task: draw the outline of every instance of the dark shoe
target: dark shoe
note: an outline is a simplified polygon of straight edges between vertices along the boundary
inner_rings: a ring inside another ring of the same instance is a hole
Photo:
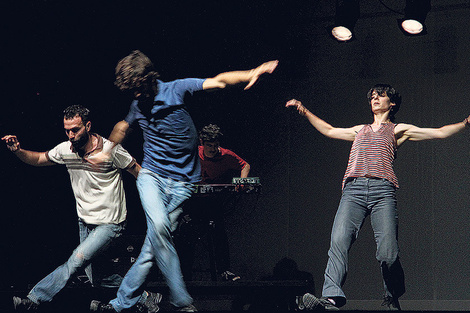
[[[384,296],[384,300],[381,306],[385,306],[388,307],[388,310],[393,311],[401,311],[401,308],[399,303],[398,298],[394,298],[390,296]]]
[[[15,311],[36,311],[39,305],[28,298],[22,298],[14,296],[13,299],[13,306]]]
[[[299,309],[300,310],[306,310],[329,311],[337,311],[340,309],[339,308],[335,306],[332,302],[327,299],[323,298],[318,298],[313,295],[309,293],[307,293],[302,296],[300,298],[300,296],[296,298],[296,302]]]
[[[236,281],[240,279],[241,279],[241,277],[229,271],[226,271],[221,274],[221,276],[223,281]]]
[[[144,291],[147,293],[147,297],[145,301],[142,303],[137,303],[136,307],[138,312],[155,313],[159,311],[160,309],[158,305],[161,301],[163,296],[159,293],[153,293],[149,291]]]
[[[324,311],[339,311],[339,308],[334,304],[327,298],[320,298],[320,304]]]
[[[175,308],[175,311],[178,312],[197,312],[197,310],[195,306],[191,304],[188,305],[183,307],[179,307]]]
[[[116,311],[112,305],[103,303],[97,300],[93,300],[90,305],[90,311],[93,312],[101,312],[105,313],[107,312],[112,313],[116,313]]]

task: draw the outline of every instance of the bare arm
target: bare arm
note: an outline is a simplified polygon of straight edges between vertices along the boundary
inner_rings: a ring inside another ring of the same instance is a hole
[[[235,85],[241,83],[248,83],[244,89],[246,90],[252,87],[261,75],[265,73],[272,73],[278,65],[278,61],[276,60],[264,63],[254,69],[242,71],[234,71],[222,73],[212,78],[206,79],[203,84],[203,88],[204,90],[217,88],[221,89],[226,87],[228,85]]]
[[[130,127],[128,123],[126,121],[122,120],[115,125],[109,137],[109,140],[114,143],[113,147],[117,145],[122,143],[127,135],[128,132]]]
[[[409,124],[398,124],[395,129],[395,133],[397,138],[397,144],[400,145],[408,140],[413,141],[417,141],[437,139],[442,139],[447,138],[465,129],[469,125],[470,121],[470,116],[463,120],[463,122],[452,124],[446,125],[439,128],[422,128]]]
[[[117,123],[114,127],[109,137],[109,141],[111,141],[112,145],[95,154],[91,157],[86,158],[87,162],[88,162],[94,166],[96,166],[101,163],[105,162],[110,159],[111,151],[115,146],[122,143],[127,135],[129,128],[129,124],[124,120]]]
[[[326,136],[330,138],[343,140],[350,141],[354,141],[357,133],[364,125],[359,125],[349,128],[337,128],[332,126],[312,113],[306,108],[302,104],[300,101],[293,99],[286,103],[286,107],[294,107],[298,111],[300,115],[305,116],[312,125],[321,133]]]
[[[136,162],[135,161],[134,165],[127,169],[125,169],[137,179],[137,177],[141,169],[141,166]]]
[[[248,177],[251,167],[250,166],[247,162],[246,164],[242,169],[240,175],[241,178],[245,178]]]
[[[21,148],[18,140],[15,135],[7,135],[1,138],[6,142],[8,149],[14,153],[20,160],[27,164],[35,166],[48,166],[56,164],[52,162],[47,158],[46,152],[38,152],[26,150]]]

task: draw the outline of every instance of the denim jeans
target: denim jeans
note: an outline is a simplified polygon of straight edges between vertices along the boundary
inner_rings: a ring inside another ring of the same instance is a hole
[[[91,265],[90,261],[104,251],[111,243],[114,239],[120,236],[125,226],[125,222],[118,225],[114,224],[92,225],[87,224],[80,220],[79,221],[80,244],[73,252],[67,262],[60,266],[34,286],[27,296],[35,303],[50,302],[56,294],[60,292],[66,285],[72,275],[76,273],[78,269],[85,268],[86,273],[93,285],[98,282],[92,277]]]
[[[155,261],[164,276],[170,292],[170,302],[177,307],[182,307],[192,303],[192,299],[187,291],[182,276],[179,259],[170,233],[180,212],[182,203],[191,196],[194,190],[194,185],[190,183],[180,182],[160,176],[146,169],[141,169],[137,179],[137,186],[147,221],[147,234],[141,251],[136,261],[125,276],[117,293],[117,297],[110,302],[117,312],[134,306],[139,300],[143,291],[143,285]]]
[[[377,247],[376,257],[381,267],[386,295],[398,298],[405,292],[403,271],[399,260],[398,233],[398,224],[397,203],[395,195],[396,189],[392,183],[384,179],[359,177],[353,179],[346,184],[334,221],[331,236],[330,248],[328,253],[329,257],[325,273],[325,279],[322,293],[322,297],[337,298],[340,305],[345,303],[346,297],[342,289],[348,270],[348,256],[349,250],[356,239],[366,217],[370,215],[372,228]]]

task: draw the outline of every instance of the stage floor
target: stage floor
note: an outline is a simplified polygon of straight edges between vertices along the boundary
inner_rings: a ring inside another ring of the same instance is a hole
[[[295,296],[303,294],[308,286],[304,281],[248,281],[228,282],[196,281],[187,283],[188,290],[194,299],[194,304],[199,312],[290,312],[294,311],[307,312],[298,310],[295,304]],[[117,289],[113,288],[94,288],[87,286],[75,286],[66,287],[52,302],[41,306],[37,313],[88,313],[91,300],[108,301],[114,297]],[[442,301],[426,300],[401,300],[400,302],[403,312],[454,312],[470,311],[470,300],[446,300]],[[340,311],[363,312],[382,312],[388,309],[381,306],[382,300],[350,300]],[[25,297],[28,291],[25,287],[23,290],[13,288],[9,290],[0,290],[0,313],[13,312],[12,300],[13,296]],[[164,283],[156,282],[148,284],[146,289],[155,292],[159,292],[163,294],[160,312],[171,312],[172,309],[168,299],[168,290]]]

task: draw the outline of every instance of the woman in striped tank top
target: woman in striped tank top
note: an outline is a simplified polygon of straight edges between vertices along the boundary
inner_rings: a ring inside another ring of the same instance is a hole
[[[413,125],[401,123],[395,124],[394,118],[400,107],[402,96],[390,85],[380,84],[371,88],[367,94],[374,120],[372,124],[359,125],[348,128],[336,128],[313,114],[298,101],[294,99],[287,102],[286,107],[293,107],[303,116],[321,133],[330,138],[351,141],[352,145],[346,171],[343,180],[343,190],[341,200],[333,223],[330,246],[321,299],[317,299],[314,295],[306,294],[299,300],[301,306],[310,309],[320,306],[327,310],[337,310],[346,303],[346,296],[342,289],[348,269],[348,252],[356,238],[365,218],[370,215],[377,247],[376,257],[380,264],[385,288],[384,303],[390,310],[400,310],[398,299],[405,292],[404,275],[399,259],[399,251],[397,239],[398,226],[397,205],[395,193],[399,186],[393,168],[393,163],[396,156],[397,148],[407,141],[416,141],[447,138],[465,129],[469,125],[470,115],[462,122],[448,125],[438,128],[421,128]]]

